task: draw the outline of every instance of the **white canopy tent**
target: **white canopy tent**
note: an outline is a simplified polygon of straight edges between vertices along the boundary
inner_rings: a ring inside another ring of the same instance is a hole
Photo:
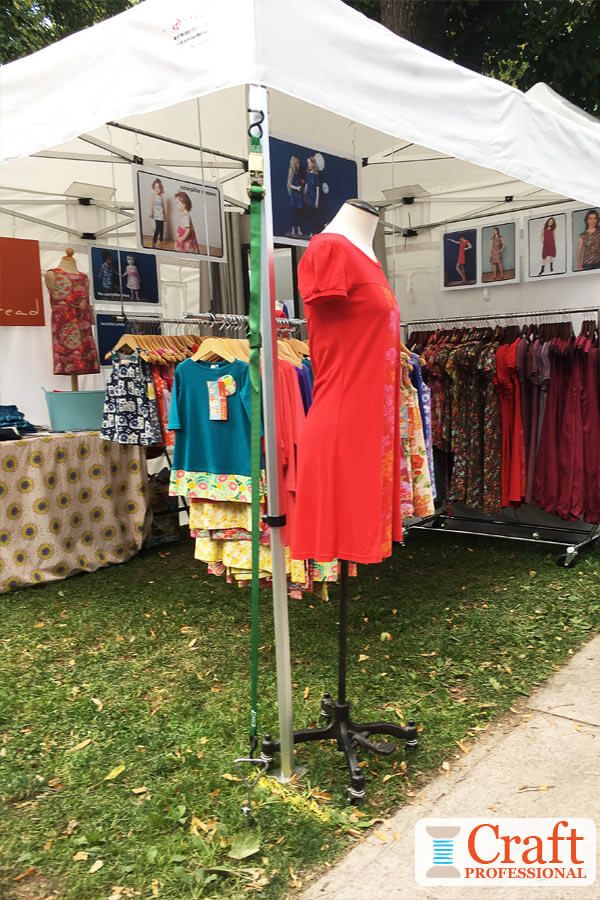
[[[458,66],[400,38],[336,0],[305,0],[300,17],[294,0],[146,0],[129,11],[0,69],[0,235],[36,238],[41,242],[43,268],[53,265],[67,242],[85,253],[84,231],[98,233],[107,244],[133,247],[131,158],[223,182],[233,209],[246,200],[243,164],[220,154],[246,158],[248,86],[252,86],[250,106],[263,108],[271,134],[313,144],[368,164],[362,168],[361,193],[366,199],[386,204],[392,257],[406,245],[394,232],[408,222],[392,206],[412,186],[420,186],[428,200],[409,208],[422,225],[486,207],[508,210],[567,198],[589,204],[600,203],[598,127],[538,92],[527,94]],[[50,329],[14,327],[0,333],[0,402],[16,402],[37,422],[43,410],[40,387],[64,387],[62,380],[51,377]],[[199,295],[196,271],[166,260],[161,266],[164,306],[178,313],[207,308],[207,296]],[[93,207],[79,207],[76,196],[91,196]],[[82,387],[93,387],[95,377],[87,376]]]

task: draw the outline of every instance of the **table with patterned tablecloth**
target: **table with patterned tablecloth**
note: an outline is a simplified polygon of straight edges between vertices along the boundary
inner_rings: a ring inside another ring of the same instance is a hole
[[[142,447],[116,444],[101,439],[97,431],[47,435],[0,443],[0,593],[64,578],[76,573],[126,561],[140,550],[149,527],[148,486],[145,454]]]

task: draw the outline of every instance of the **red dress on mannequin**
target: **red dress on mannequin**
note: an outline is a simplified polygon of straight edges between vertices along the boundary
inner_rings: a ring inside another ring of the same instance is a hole
[[[398,305],[380,265],[340,234],[324,233],[312,239],[299,267],[299,289],[305,304],[315,382],[313,403],[307,418],[300,443],[296,509],[292,541],[292,558],[326,561],[338,559],[375,564],[391,554],[392,542],[401,540],[400,483],[399,389],[400,385],[399,332],[400,321]]]

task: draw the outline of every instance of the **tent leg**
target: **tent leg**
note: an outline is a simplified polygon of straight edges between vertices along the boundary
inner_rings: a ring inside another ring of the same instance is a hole
[[[262,206],[262,269],[261,302],[263,410],[265,439],[268,516],[278,518],[282,513],[279,492],[279,475],[275,412],[277,388],[276,373],[276,344],[277,334],[275,322],[272,201],[270,171],[268,91],[263,86],[249,85],[248,103],[251,124],[262,117],[263,150],[265,166],[264,179],[266,199]],[[292,711],[291,670],[285,550],[280,527],[271,525],[271,545],[273,574],[272,589],[273,599],[279,721],[280,779],[286,782],[294,773],[294,749]]]

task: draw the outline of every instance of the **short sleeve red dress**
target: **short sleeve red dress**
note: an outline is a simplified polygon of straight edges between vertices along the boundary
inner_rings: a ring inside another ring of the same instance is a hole
[[[380,265],[344,237],[330,232],[314,236],[299,266],[299,289],[305,305],[312,362],[315,378],[313,403],[307,417],[299,447],[296,507],[291,549],[293,558],[330,561],[336,558],[361,563],[377,563],[391,554],[392,541],[402,541],[399,412],[400,405],[399,308]]]

